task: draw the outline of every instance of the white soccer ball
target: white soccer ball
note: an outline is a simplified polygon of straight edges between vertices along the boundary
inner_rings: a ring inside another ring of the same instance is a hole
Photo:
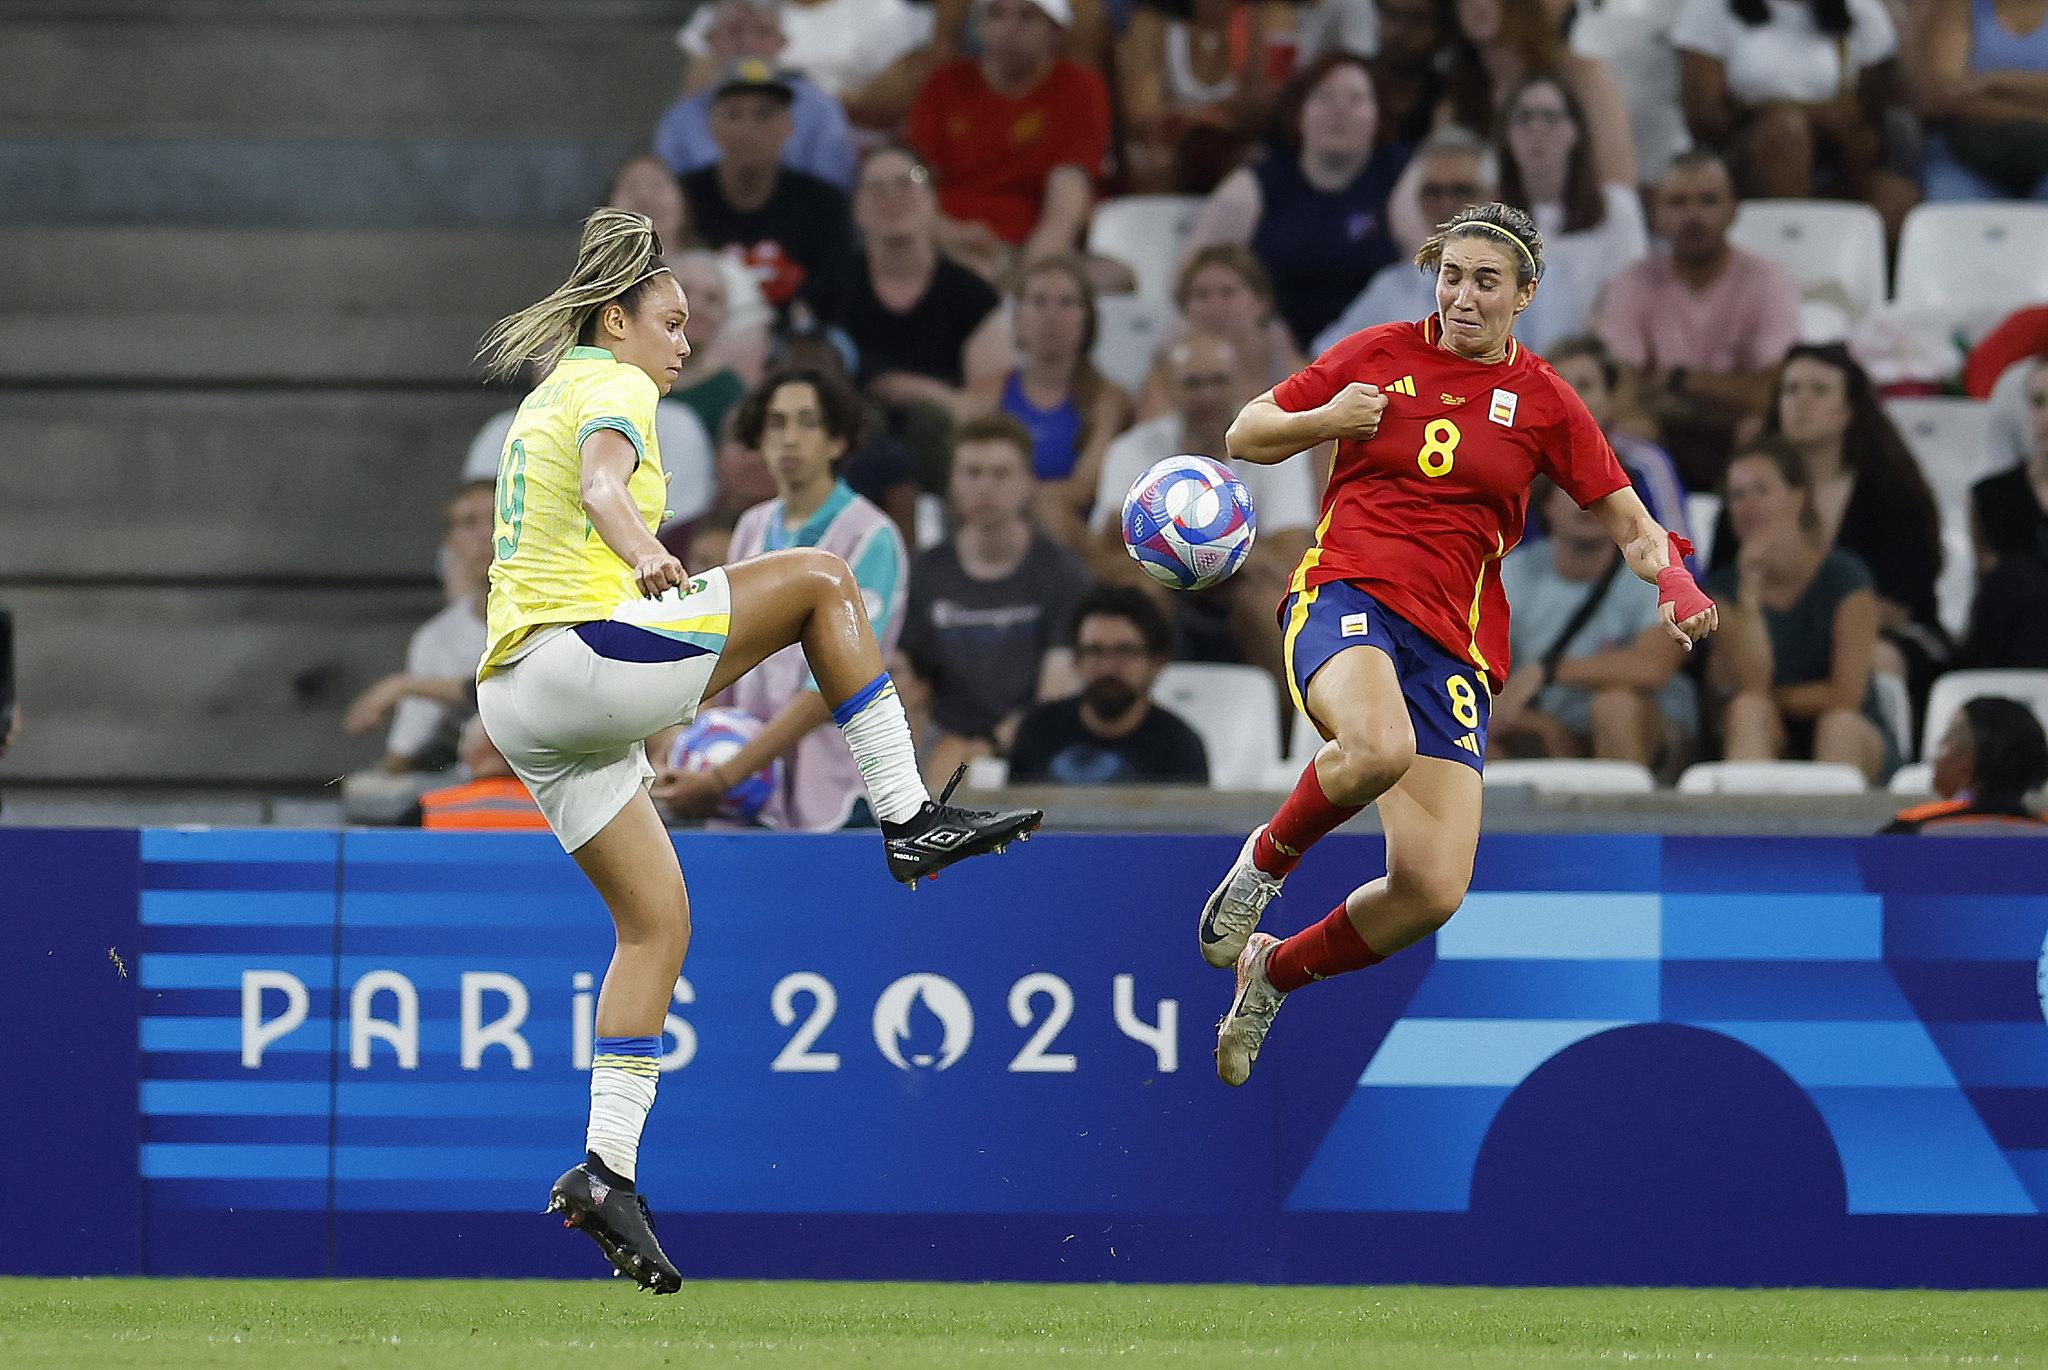
[[[1128,553],[1150,577],[1171,589],[1192,590],[1210,587],[1229,577],[1242,565],[1255,541],[1255,507],[1245,486],[1224,464],[1203,456],[1179,455],[1154,464],[1135,481],[1122,506],[1121,530]]]

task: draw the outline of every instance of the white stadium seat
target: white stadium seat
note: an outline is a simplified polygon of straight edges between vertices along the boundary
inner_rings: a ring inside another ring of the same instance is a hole
[[[1879,711],[1886,723],[1901,754],[1909,754],[1912,741],[1911,730],[1912,716],[1910,696],[1904,677],[1891,673],[1881,672],[1872,675],[1872,687],[1875,692]]]
[[[1166,666],[1153,687],[1152,699],[1183,718],[1201,737],[1208,756],[1211,789],[1250,790],[1266,787],[1280,752],[1278,689],[1269,673],[1249,665],[1175,662]]]
[[[1654,775],[1646,768],[1632,761],[1558,758],[1550,759],[1505,760],[1487,763],[1483,776],[1485,786],[1526,787],[1545,794],[1589,794],[1650,793],[1656,789]]]
[[[1097,300],[1098,328],[1092,359],[1098,371],[1136,396],[1149,371],[1165,325],[1173,315],[1172,307],[1129,295],[1107,295]]]
[[[1088,232],[1088,251],[1117,260],[1131,268],[1137,278],[1137,297],[1153,304],[1171,306],[1176,266],[1205,197],[1174,195],[1131,195],[1105,199],[1094,209]]]
[[[1902,308],[1966,313],[1983,312],[2000,317],[2020,306],[2048,300],[2048,205],[2002,201],[1926,203],[1915,207],[1904,220],[1899,249],[1895,303]]]
[[[1969,489],[1986,474],[1987,405],[1975,399],[1944,397],[1910,397],[1886,401],[1886,410],[1914,455],[1933,492],[1941,517],[1945,562],[1937,586],[1941,620],[1952,636],[1962,636],[1975,588],[1974,559],[1969,537]]]
[[[1716,527],[1722,508],[1722,500],[1718,495],[1704,492],[1690,492],[1685,499],[1686,516],[1695,548],[1695,560],[1703,573],[1711,558]]]
[[[1677,789],[1683,794],[1786,795],[1844,794],[1863,793],[1867,787],[1862,772],[1849,764],[1794,761],[1728,761],[1698,763],[1686,769],[1679,779]]]
[[[1903,796],[1923,796],[1933,793],[1932,768],[1929,763],[1910,763],[1899,768],[1892,776],[1887,787],[1890,793]]]
[[[1886,270],[1884,224],[1879,212],[1868,204],[1797,199],[1743,200],[1730,236],[1735,245],[1768,258],[1789,270],[1798,280],[1814,317],[1802,310],[1802,339],[1809,341],[1835,341],[1846,334],[1846,327],[1885,301]],[[1840,323],[1821,327],[1820,309],[1827,308]]]
[[[2048,670],[1964,670],[1945,673],[1934,681],[1929,693],[1920,753],[1921,760],[1930,760],[1957,711],[1970,700],[1987,696],[2012,698],[2024,704],[2048,727]]]

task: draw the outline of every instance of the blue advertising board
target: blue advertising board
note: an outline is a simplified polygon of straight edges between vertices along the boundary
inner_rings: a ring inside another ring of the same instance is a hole
[[[979,1278],[2048,1285],[2048,1028],[2040,979],[2048,927],[2048,845],[2004,840],[1487,837],[1468,903],[1440,935],[1379,967],[1291,997],[1251,1084],[1233,1091],[1215,1081],[1209,1047],[1231,983],[1193,953],[1192,915],[1236,844],[1218,837],[1048,835],[910,893],[887,882],[872,835],[679,835],[694,904],[695,940],[672,1004],[640,1172],[685,1274]],[[91,1094],[118,1175],[108,1223],[38,1264],[0,1240],[0,1267],[140,1269],[152,1273],[587,1275],[596,1252],[537,1213],[552,1177],[580,1157],[596,993],[612,943],[602,905],[549,837],[524,833],[150,831],[44,835],[0,844],[0,889],[95,907],[36,967],[26,945],[0,965],[0,1004],[68,1051],[69,1070],[10,1052],[12,1082]],[[1316,849],[1268,919],[1281,932],[1306,924],[1383,866],[1377,839],[1339,836]],[[39,1161],[39,1137],[17,1124],[0,1161]],[[51,894],[95,842],[89,888]],[[50,1028],[89,1006],[98,1036]],[[104,1062],[81,1084],[78,1049]]]

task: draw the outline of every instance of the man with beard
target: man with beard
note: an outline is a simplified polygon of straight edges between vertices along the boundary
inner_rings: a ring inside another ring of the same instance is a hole
[[[1697,148],[1672,160],[1652,193],[1652,229],[1670,246],[1627,267],[1609,283],[1599,313],[1599,335],[1613,356],[1639,372],[1638,400],[1657,420],[1661,444],[1673,457],[1686,484],[1695,491],[1715,488],[1727,463],[1733,432],[1744,419],[1762,413],[1773,393],[1774,370],[1798,336],[1801,288],[1784,267],[1727,241],[1739,207],[1726,164],[1712,151]]]
[[[1083,687],[1078,695],[1040,705],[1025,716],[1018,729],[1010,760],[1011,781],[1092,784],[1151,782],[1207,784],[1208,770],[1203,742],[1186,722],[1149,699],[1150,691],[1167,659],[1170,637],[1167,620],[1144,592],[1131,586],[1101,586],[1084,595],[1074,611],[1074,659]]]

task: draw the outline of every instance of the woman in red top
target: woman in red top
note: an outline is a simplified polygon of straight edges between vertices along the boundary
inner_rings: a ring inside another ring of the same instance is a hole
[[[1338,444],[1314,544],[1298,565],[1282,608],[1288,672],[1296,701],[1327,740],[1272,820],[1253,833],[1204,909],[1198,935],[1211,965],[1237,967],[1237,994],[1218,1031],[1217,1071],[1232,1086],[1247,1078],[1284,995],[1310,981],[1372,965],[1438,929],[1458,908],[1469,884],[1479,834],[1489,701],[1508,676],[1508,610],[1497,565],[1521,537],[1532,480],[1541,473],[1598,515],[1638,578],[1657,584],[1666,628],[1688,647],[1716,627],[1716,611],[1682,565],[1691,548],[1651,518],[1582,402],[1548,365],[1515,342],[1511,325],[1533,297],[1543,268],[1542,239],[1526,213],[1498,203],[1467,208],[1442,225],[1415,256],[1419,267],[1436,272],[1437,313],[1418,323],[1385,324],[1356,333],[1243,409],[1227,435],[1232,457],[1270,465],[1333,439]],[[1386,838],[1387,874],[1357,889],[1329,917],[1284,941],[1255,931],[1264,910],[1307,847],[1376,800]]]

